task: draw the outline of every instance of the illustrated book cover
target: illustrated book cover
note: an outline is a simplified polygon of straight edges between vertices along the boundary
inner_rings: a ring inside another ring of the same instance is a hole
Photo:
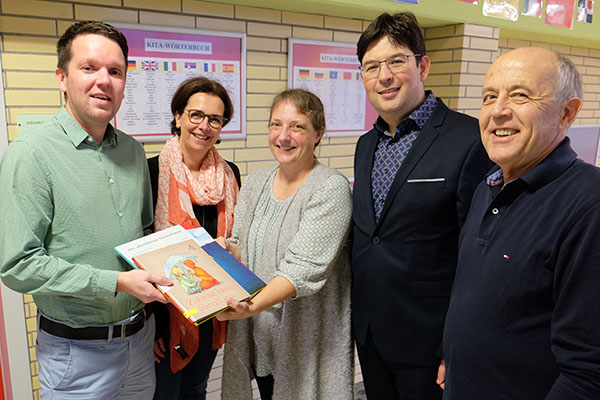
[[[136,268],[140,268],[155,274],[169,277],[174,282],[172,286],[156,285],[165,295],[183,314],[186,318],[197,325],[209,319],[227,308],[227,299],[232,298],[239,301],[247,300],[264,287],[265,283],[215,241],[201,228],[191,231],[187,231],[179,225],[144,237],[114,248],[118,253]]]

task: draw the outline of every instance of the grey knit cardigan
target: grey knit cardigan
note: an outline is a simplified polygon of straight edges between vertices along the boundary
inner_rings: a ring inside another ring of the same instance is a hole
[[[308,178],[298,190],[273,226],[264,247],[261,268],[271,268],[273,275],[266,280],[280,274],[278,269],[298,231],[305,209],[319,213],[319,220],[342,221],[343,229],[327,237],[333,237],[332,243],[335,247],[324,271],[325,277],[319,277],[320,284],[315,287],[314,282],[310,282],[302,289],[297,288],[297,296],[252,317],[252,323],[248,319],[229,322],[223,369],[222,400],[252,400],[251,380],[253,376],[251,365],[253,349],[253,335],[259,343],[261,337],[272,337],[275,344],[269,355],[273,363],[274,388],[273,399],[350,400],[353,395],[353,345],[351,337],[350,310],[350,289],[351,279],[347,240],[351,216],[351,194],[348,182],[340,173],[317,162]],[[278,166],[274,165],[259,170],[248,176],[241,190],[235,212],[234,234],[242,250],[243,262],[248,261],[244,250],[248,241],[249,228],[253,218],[261,218],[253,213],[263,190],[272,190],[268,179]],[[335,184],[335,190],[343,191],[344,195],[323,201],[323,196],[315,196],[326,182]],[[302,240],[312,240],[310,236]]]

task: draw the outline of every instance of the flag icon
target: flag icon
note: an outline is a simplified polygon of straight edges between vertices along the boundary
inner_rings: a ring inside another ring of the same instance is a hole
[[[137,67],[136,61],[137,60],[128,60],[127,70],[136,70],[136,65]]]
[[[226,73],[233,73],[234,71],[234,65],[232,64],[223,64],[223,72]]]
[[[344,72],[343,75],[343,79],[346,80],[351,80],[352,78],[352,73],[350,72]]]
[[[158,62],[153,60],[152,61],[148,60],[143,60],[141,66],[142,70],[149,71],[158,71]]]
[[[337,71],[330,71],[329,78],[330,79],[334,80],[338,79],[338,75]]]
[[[175,62],[169,62],[165,61],[163,64],[164,71],[176,71],[177,67],[177,63]]]
[[[187,70],[195,70],[196,68],[196,63],[194,62],[185,62],[184,64],[184,68]]]
[[[302,78],[310,78],[310,70],[302,69],[300,69],[299,72],[299,77]]]
[[[315,72],[314,76],[316,80],[317,79],[323,79],[324,77],[324,73],[320,72]]]
[[[208,63],[205,63],[203,64],[204,72],[209,72],[209,65]]]

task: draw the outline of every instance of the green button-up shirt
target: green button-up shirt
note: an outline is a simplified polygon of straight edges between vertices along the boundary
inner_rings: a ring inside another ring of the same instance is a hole
[[[0,164],[0,275],[5,285],[18,292],[32,294],[39,311],[74,328],[109,323],[124,319],[139,311],[144,306],[137,298],[125,293],[115,293],[118,272],[131,269],[112,248],[143,235],[143,229],[152,223],[152,198],[146,159],[142,146],[126,134],[108,126],[104,140],[100,145],[78,125],[63,107],[55,117],[34,131],[19,136],[8,148]]]

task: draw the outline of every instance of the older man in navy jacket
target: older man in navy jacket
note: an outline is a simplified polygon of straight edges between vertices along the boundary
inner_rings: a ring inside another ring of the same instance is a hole
[[[460,239],[458,268],[445,328],[444,349],[447,369],[444,399],[479,399],[550,399],[555,400],[600,399],[600,241],[600,169],[578,160],[565,135],[581,107],[582,90],[580,78],[573,64],[563,56],[540,48],[520,48],[499,57],[487,73],[483,89],[480,123],[482,141],[491,159],[499,165],[478,187]]]

